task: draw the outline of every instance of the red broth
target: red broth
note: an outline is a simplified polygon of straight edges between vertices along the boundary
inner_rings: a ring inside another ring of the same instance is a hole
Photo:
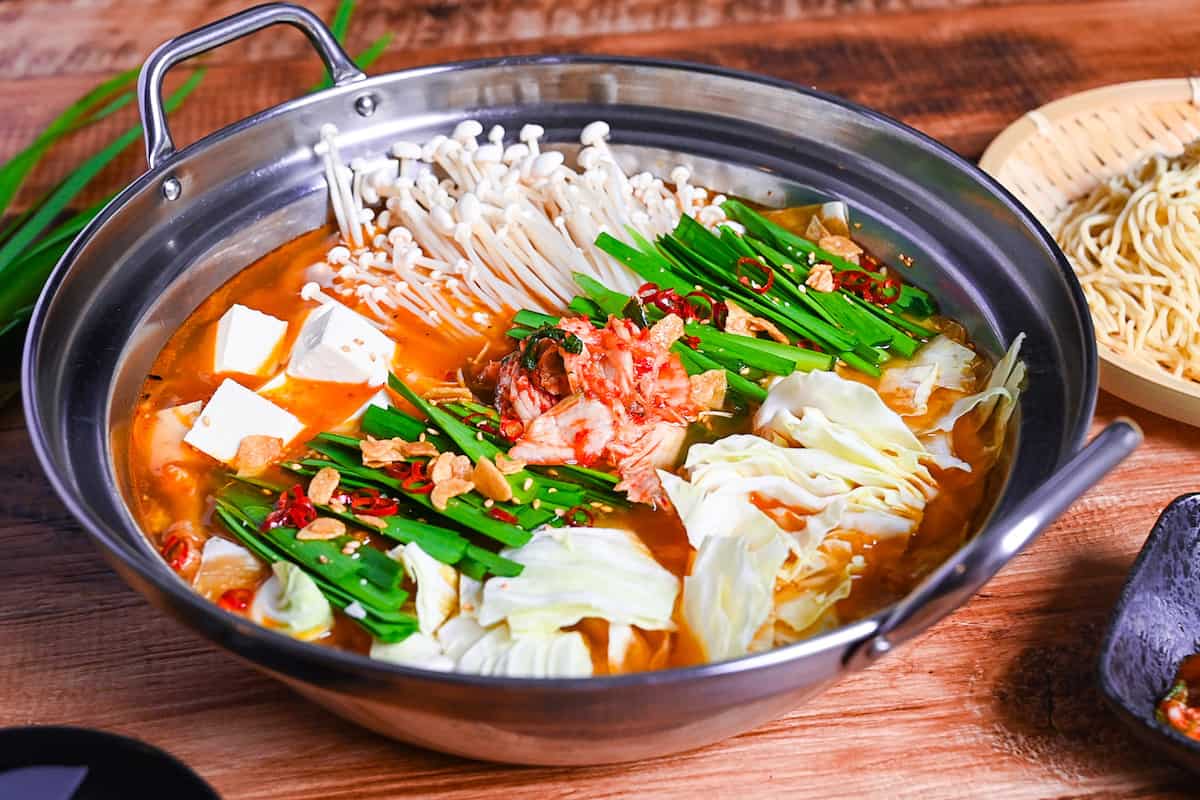
[[[293,337],[312,306],[299,298],[308,265],[320,260],[337,239],[334,231],[318,230],[285,245],[240,272],[205,301],[174,334],[155,361],[136,408],[127,456],[132,487],[130,500],[136,517],[155,549],[168,551],[164,557],[178,559],[182,540],[193,556],[180,571],[185,580],[195,575],[199,550],[209,536],[233,537],[212,517],[212,497],[228,479],[225,467],[197,451],[162,464],[154,449],[153,425],[155,412],[210,397],[224,378],[211,372],[216,322],[236,301],[289,322]],[[865,568],[855,578],[851,594],[836,607],[841,623],[849,622],[872,613],[902,597],[969,538],[995,495],[1003,469],[994,469],[977,433],[960,424],[955,433],[957,454],[973,466],[972,472],[933,472],[941,491],[927,506],[920,527],[908,543],[882,542],[855,532],[837,532],[865,561]],[[465,345],[449,344],[423,321],[398,311],[388,332],[398,343],[394,371],[411,383],[442,381],[467,368],[512,349],[504,334],[508,324],[495,326],[479,340]],[[309,424],[287,455],[302,456],[307,438],[321,431],[336,428],[377,391],[367,386],[292,380],[269,398]],[[594,509],[596,524],[633,529],[665,568],[682,577],[690,571],[692,552],[682,525],[673,510],[640,506],[627,510]],[[644,670],[703,662],[701,646],[688,633],[678,605],[675,616],[680,629],[673,633],[643,633],[634,664]],[[332,632],[318,641],[324,645],[365,652],[371,644],[369,635],[338,612]],[[586,619],[577,627],[590,642],[597,675],[606,673],[607,625]],[[204,595],[217,602],[228,592],[253,589],[269,575],[265,569],[254,575],[232,574],[229,584],[199,587]],[[749,415],[732,420],[713,420],[713,429],[699,432],[705,441],[750,429]],[[937,419],[963,394],[938,388],[930,399],[930,419]],[[281,486],[302,482],[275,466],[263,478]],[[961,328],[950,322],[938,323],[950,336],[961,339]],[[386,549],[392,544],[360,533],[367,545]],[[877,381],[847,370],[842,376],[874,386]],[[249,389],[258,389],[268,378],[239,378]]]

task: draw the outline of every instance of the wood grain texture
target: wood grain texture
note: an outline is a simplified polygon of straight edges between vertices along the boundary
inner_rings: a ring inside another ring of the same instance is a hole
[[[1145,426],[1148,444],[1014,562],[971,603],[907,647],[778,721],[702,751],[640,764],[586,769],[520,769],[469,762],[390,743],[330,716],[166,619],[118,580],[53,496],[32,455],[16,405],[0,410],[0,466],[10,485],[0,504],[0,724],[75,723],[122,731],[168,748],[194,766],[228,798],[379,798],[403,796],[630,797],[1079,797],[1182,797],[1194,792],[1195,780],[1149,756],[1102,706],[1093,678],[1098,639],[1131,562],[1163,505],[1195,487],[1200,468],[1200,433],[1104,396],[1096,424],[1126,413]],[[1196,4],[1181,2],[1004,3],[801,0],[702,3],[671,0],[495,3],[421,0],[404,4],[362,4],[350,49],[392,29],[398,38],[377,71],[492,54],[581,51],[682,58],[756,70],[833,91],[899,116],[973,157],[1011,118],[1064,93],[1115,81],[1200,73]],[[144,0],[9,2],[0,6],[0,158],[17,150],[63,105],[110,72],[134,65],[161,39],[239,8],[240,3]],[[210,56],[211,75],[173,124],[183,142],[295,94],[314,80],[319,69],[298,35],[260,36]],[[24,197],[53,185],[82,154],[131,119],[125,118],[102,130],[86,130],[55,153]],[[141,154],[132,150],[105,177],[111,190],[141,169]],[[332,1],[313,4],[326,15]]]

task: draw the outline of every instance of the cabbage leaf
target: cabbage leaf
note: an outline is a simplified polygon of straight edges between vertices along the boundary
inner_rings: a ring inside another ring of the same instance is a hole
[[[458,660],[457,669],[462,672],[492,676],[538,678],[563,677],[588,677],[594,673],[589,647],[579,632],[533,633],[514,637],[505,625],[499,625],[489,630],[466,649]]]
[[[423,632],[416,632],[399,642],[387,644],[374,640],[369,652],[371,658],[392,663],[438,671],[452,671],[455,666],[454,661],[445,655],[440,644],[435,639]]]
[[[320,637],[332,627],[333,621],[332,609],[327,599],[313,580],[303,569],[289,562],[280,561],[272,565],[273,575],[257,591],[250,610],[252,619],[267,627],[280,630],[296,638],[308,641]]]
[[[540,529],[524,547],[502,551],[502,555],[518,560],[525,566],[519,577],[494,577],[485,582],[478,617],[484,628],[505,621],[515,636],[532,633],[548,634],[588,618],[598,618],[647,630],[673,630],[672,613],[679,590],[679,579],[656,562],[647,548],[628,530],[585,528]]]
[[[389,556],[401,561],[409,578],[416,583],[416,609],[420,633],[432,636],[445,621],[456,612],[459,604],[458,572],[451,566],[438,561],[421,549],[417,543],[413,542],[389,550]]]

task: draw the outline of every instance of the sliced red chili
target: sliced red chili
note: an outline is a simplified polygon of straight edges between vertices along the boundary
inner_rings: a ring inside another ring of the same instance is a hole
[[[182,571],[189,561],[192,551],[191,545],[186,539],[175,534],[171,534],[164,541],[160,552],[172,570],[178,572]]]
[[[482,412],[473,412],[462,418],[464,423],[478,430],[484,431],[485,433],[498,434],[499,430],[496,426],[493,418],[489,415]]]
[[[688,305],[690,318],[700,320],[713,320],[718,303],[711,295],[701,290],[696,290],[686,294],[684,298]]]
[[[594,525],[595,521],[595,517],[591,510],[581,505],[577,505],[572,507],[566,511],[563,518],[571,525],[577,527],[589,527]]]
[[[383,517],[397,514],[399,510],[398,503],[393,499],[382,495],[378,490],[371,488],[361,488],[355,490],[349,495],[347,504],[351,510],[357,514],[365,514],[378,517]]]
[[[293,527],[298,529],[304,527],[316,519],[317,515],[316,509],[305,493],[303,487],[298,484],[282,492],[275,506],[275,510],[268,514],[261,526],[261,530],[266,531],[279,527]]]
[[[735,268],[735,272],[739,283],[749,288],[757,294],[765,294],[772,288],[775,278],[773,269],[756,258],[746,256],[739,258]],[[752,277],[748,273],[751,269],[759,273]]]
[[[647,301],[666,314],[674,314],[686,320],[690,315],[690,305],[672,289],[667,289],[661,291]]]
[[[723,331],[728,317],[728,304],[724,301],[717,301],[713,307],[711,322]]]
[[[689,335],[683,335],[680,340],[684,345],[694,350],[698,349],[701,343],[699,336]]]
[[[656,284],[652,282],[648,282],[643,284],[638,288],[637,293],[638,298],[645,302],[651,297],[657,295],[660,291],[660,287]]]
[[[497,507],[493,507],[488,512],[489,516],[499,521],[514,525],[518,523],[518,518],[513,514],[504,509]]]
[[[893,277],[889,277],[885,280],[875,282],[868,290],[864,291],[864,298],[874,303],[882,305],[888,305],[896,302],[899,298],[902,290],[902,286],[899,280]]]
[[[389,476],[397,480],[403,481],[411,475],[414,465],[413,463],[404,461],[388,464],[384,469]]]
[[[425,474],[424,465],[420,463],[413,463],[410,475],[402,481],[402,487],[404,491],[415,494],[427,494],[433,491],[434,485],[431,479]]]
[[[218,605],[227,610],[235,612],[241,612],[246,610],[250,605],[254,598],[254,594],[253,590],[245,588],[234,588],[226,591],[222,593],[218,600]]]
[[[874,281],[872,277],[864,271],[856,270],[847,270],[834,273],[835,287],[845,289],[856,292],[864,287],[870,286]]]

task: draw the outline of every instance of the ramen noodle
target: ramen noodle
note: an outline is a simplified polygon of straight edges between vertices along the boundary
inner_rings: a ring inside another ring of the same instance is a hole
[[[1112,178],[1066,208],[1052,224],[1054,234],[1079,278],[1093,316],[1098,342],[1109,351],[1156,366],[1175,377],[1190,380],[1200,380],[1200,163],[1195,143],[1175,158],[1157,154],[1144,160],[1127,173]]]

